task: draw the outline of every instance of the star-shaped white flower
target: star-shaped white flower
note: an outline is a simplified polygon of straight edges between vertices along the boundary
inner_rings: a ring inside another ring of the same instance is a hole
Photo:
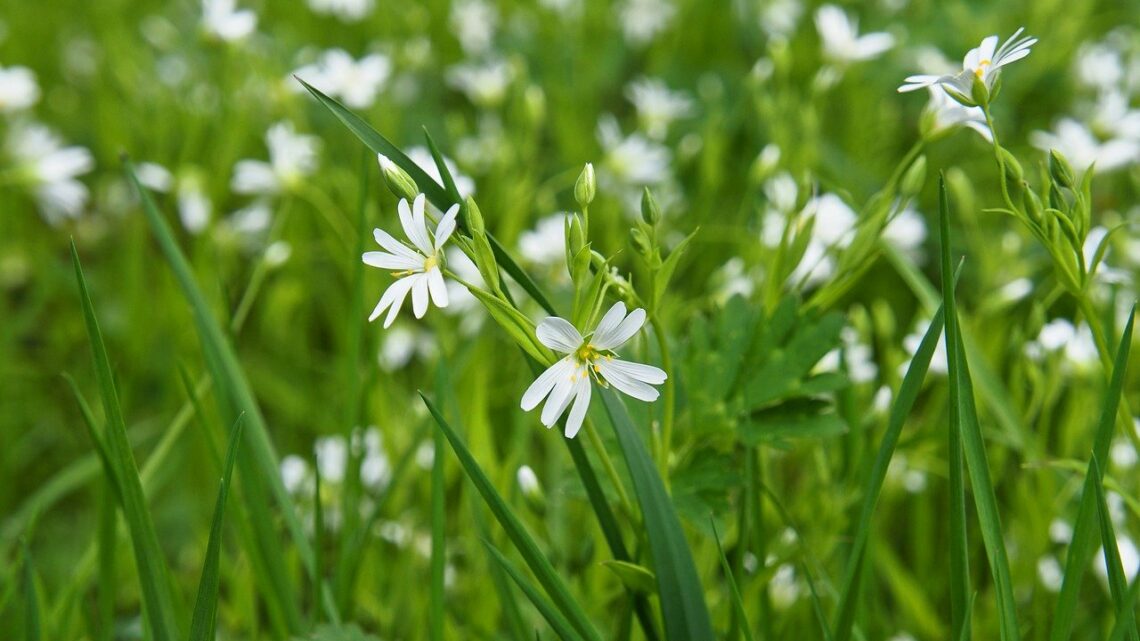
[[[999,36],[992,35],[985,38],[979,46],[968,51],[963,60],[963,70],[956,74],[938,75],[919,74],[907,77],[904,84],[898,88],[898,92],[907,92],[938,84],[946,88],[954,97],[973,104],[972,90],[975,79],[980,79],[988,92],[992,91],[1000,72],[1001,67],[1029,56],[1030,48],[1038,42],[1036,37],[1019,37],[1025,29],[1019,28],[1005,43],[998,47]]]
[[[531,411],[546,397],[546,402],[541,413],[541,422],[549,429],[574,401],[565,427],[565,436],[572,439],[581,428],[591,400],[591,377],[603,386],[611,386],[628,395],[646,402],[656,401],[660,393],[651,385],[659,385],[667,379],[666,373],[657,367],[617,359],[612,351],[622,346],[640,330],[647,318],[644,309],[636,309],[627,315],[624,302],[614,304],[602,318],[593,332],[584,338],[572,324],[560,317],[546,317],[538,327],[536,333],[538,340],[551,349],[566,355],[541,374],[524,393],[521,402],[522,410]]]
[[[399,241],[386,232],[378,228],[374,230],[374,238],[386,251],[365,252],[362,257],[364,263],[381,269],[398,270],[394,274],[397,278],[384,293],[369,318],[370,323],[388,309],[388,314],[383,325],[386,329],[393,323],[409,290],[412,294],[413,311],[416,318],[422,318],[427,310],[429,297],[438,308],[445,308],[448,304],[448,294],[441,267],[444,255],[443,248],[455,229],[459,205],[453,205],[441,219],[433,234],[429,235],[425,217],[425,195],[419,194],[410,208],[405,198],[399,201],[398,209],[401,225],[411,245]]]
[[[815,18],[824,53],[831,60],[841,63],[858,62],[876,58],[894,46],[894,36],[885,32],[877,32],[859,35],[857,21],[851,18],[839,7],[832,5],[824,5],[818,9]]]

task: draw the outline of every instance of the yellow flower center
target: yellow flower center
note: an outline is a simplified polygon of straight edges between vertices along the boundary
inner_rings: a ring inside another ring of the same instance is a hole
[[[582,364],[589,364],[601,354],[589,343],[583,343],[577,350],[575,353],[575,358]]]
[[[993,62],[989,59],[984,59],[979,62],[978,66],[975,71],[975,75],[979,78],[983,77],[986,67],[990,66]]]
[[[425,259],[423,269],[424,272],[427,272],[434,268],[438,266],[440,261],[437,255],[433,254]]]

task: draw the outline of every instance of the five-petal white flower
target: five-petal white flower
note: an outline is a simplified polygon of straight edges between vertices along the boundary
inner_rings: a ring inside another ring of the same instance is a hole
[[[1034,37],[1020,37],[1024,29],[1020,28],[998,48],[998,36],[992,35],[985,38],[979,46],[968,51],[963,60],[963,70],[956,74],[938,75],[919,74],[907,77],[904,84],[898,88],[898,92],[907,92],[938,84],[942,85],[953,96],[972,104],[973,84],[976,78],[981,80],[987,91],[992,91],[1002,67],[1030,55],[1030,49],[1038,40]]]
[[[445,308],[448,304],[448,294],[441,267],[444,245],[455,230],[459,205],[453,205],[442,217],[433,234],[429,236],[425,216],[425,195],[419,194],[410,208],[405,198],[397,204],[400,222],[411,245],[401,242],[379,228],[374,230],[374,238],[386,251],[365,252],[362,257],[364,263],[377,268],[399,270],[393,274],[398,278],[386,290],[369,318],[370,323],[388,309],[384,325],[385,329],[393,323],[409,291],[412,295],[413,312],[416,318],[422,318],[427,310],[429,297],[438,308]]]
[[[647,318],[644,309],[635,309],[627,315],[624,303],[618,301],[605,314],[593,332],[584,338],[570,322],[558,317],[546,317],[535,331],[539,341],[551,349],[566,355],[541,374],[524,393],[521,402],[522,410],[531,411],[546,397],[546,402],[541,413],[541,422],[549,429],[573,402],[565,427],[565,436],[572,439],[581,428],[591,400],[591,377],[604,386],[611,386],[628,395],[646,402],[656,401],[660,393],[651,386],[663,383],[667,377],[666,373],[657,367],[617,359],[613,353],[640,330]]]

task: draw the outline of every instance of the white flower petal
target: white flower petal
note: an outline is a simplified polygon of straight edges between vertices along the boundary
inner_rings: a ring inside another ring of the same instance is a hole
[[[458,204],[454,204],[448,210],[440,221],[435,232],[435,241],[434,246],[437,251],[443,246],[455,229],[456,225],[456,218],[460,208]]]
[[[427,273],[427,280],[432,302],[439,308],[446,308],[449,302],[447,288],[441,271],[437,266]]]
[[[605,359],[599,359],[596,363],[596,367],[604,379],[616,389],[636,399],[648,402],[654,402],[660,394],[656,389],[645,383],[632,378],[619,367],[613,367],[613,361]]]
[[[631,379],[646,383],[655,385],[664,383],[667,378],[666,372],[661,369],[654,366],[617,359],[606,359],[608,368],[612,371],[616,370],[620,372]]]
[[[422,269],[423,261],[402,256],[394,255],[386,252],[376,251],[370,251],[363,254],[362,259],[365,264],[382,269],[409,270],[413,270]]]
[[[575,399],[566,423],[564,434],[566,438],[574,438],[580,430],[589,407],[592,393],[592,385],[588,375],[582,377],[575,386],[574,395]]]
[[[401,224],[405,234],[408,238],[425,256],[432,253],[432,248],[431,244],[427,238],[426,231],[422,224],[418,225],[416,223],[411,208],[404,198],[398,204],[398,212]],[[416,203],[421,203],[424,196],[422,194],[416,197]]]
[[[427,310],[429,297],[429,287],[428,282],[429,278],[427,274],[415,274],[406,278],[415,280],[412,285],[412,294],[413,310],[414,316],[418,319],[423,318]]]
[[[575,364],[572,358],[566,357],[547,368],[525,391],[520,404],[523,411],[529,411],[533,409],[547,396],[558,381],[570,376],[573,371]]]
[[[591,342],[596,346],[600,346],[620,324],[626,315],[626,308],[624,302],[618,301],[606,312],[598,323],[593,333]]]
[[[374,320],[386,309],[391,309],[388,317],[385,321],[384,327],[387,328],[395,318],[410,287],[411,283],[409,279],[405,278],[394,281],[385,291],[369,318],[370,322]]]
[[[567,321],[558,317],[547,317],[537,326],[536,336],[543,345],[560,352],[569,353],[581,346],[583,339],[580,333]]]
[[[601,350],[613,350],[619,348],[637,333],[645,323],[646,313],[644,309],[639,308],[634,310],[615,327],[604,333],[601,330],[601,324],[591,340],[592,345]]]
[[[580,372],[578,363],[572,363],[573,366],[569,369],[568,373],[556,380],[555,384],[548,397],[541,413],[541,423],[548,428],[554,425],[572,400],[578,375],[586,376],[585,372]]]
[[[382,229],[378,228],[374,230],[374,237],[377,243],[389,252],[396,255],[418,260],[423,261],[423,257],[418,254],[396,239]]]

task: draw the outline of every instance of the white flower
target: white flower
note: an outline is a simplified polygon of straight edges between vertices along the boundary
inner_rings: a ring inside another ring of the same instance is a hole
[[[397,326],[385,334],[378,357],[380,366],[384,371],[391,372],[401,369],[410,363],[413,357],[428,359],[436,354],[436,342],[429,332],[419,331],[405,327]]]
[[[314,450],[316,457],[318,470],[323,481],[328,481],[332,483],[339,483],[344,479],[347,463],[348,451],[345,439],[341,436],[319,437],[314,444]]]
[[[527,496],[533,496],[538,495],[541,490],[537,476],[533,469],[527,465],[523,465],[518,468],[516,475],[516,479],[521,492]]]
[[[632,44],[641,45],[648,43],[660,32],[666,28],[676,13],[676,7],[665,0],[627,0],[619,10],[620,21],[625,38]]]
[[[519,252],[528,262],[538,265],[554,265],[565,258],[565,227],[566,213],[559,213],[539,220],[534,229],[522,232],[519,237]]]
[[[303,459],[295,455],[288,455],[281,460],[280,467],[280,473],[285,489],[291,494],[295,494],[302,490],[309,474],[309,470],[308,463]]]
[[[857,21],[852,19],[839,7],[832,5],[823,5],[816,11],[815,20],[825,56],[834,62],[843,63],[865,61],[879,56],[894,46],[894,36],[885,32],[876,32],[858,36]]]
[[[483,0],[460,0],[452,4],[450,19],[450,25],[464,52],[471,56],[487,52],[491,46],[498,20],[498,15],[494,7]]]
[[[900,250],[912,256],[920,255],[923,242],[926,240],[927,234],[926,222],[922,215],[912,209],[908,208],[900,212],[891,219],[882,232],[883,239]]]
[[[1054,543],[1061,545],[1068,545],[1071,541],[1073,533],[1073,529],[1072,525],[1063,519],[1059,518],[1055,518],[1050,524],[1048,530],[1050,540]]]
[[[662,182],[667,178],[671,155],[667,148],[649,140],[637,132],[623,137],[616,119],[611,116],[604,116],[599,120],[597,136],[606,153],[600,166],[604,170],[603,177],[607,177],[625,185],[641,187]]]
[[[942,375],[948,374],[948,363],[944,337],[940,337],[937,342],[929,366],[929,372]],[[915,331],[903,338],[903,347],[913,360],[927,328],[929,321],[923,321],[916,326]],[[900,365],[900,376],[904,376],[909,365],[909,361]]]
[[[1037,573],[1038,579],[1045,589],[1051,592],[1055,593],[1060,591],[1063,580],[1063,570],[1059,562],[1056,557],[1051,555],[1041,557],[1037,563]]]
[[[6,68],[0,67],[0,112],[9,113],[29,108],[37,102],[40,96],[40,91],[34,74],[30,69],[20,66],[13,66]]]
[[[493,59],[482,63],[465,63],[452,66],[447,70],[446,79],[450,86],[464,93],[475,105],[486,108],[498,106],[503,100],[514,76],[513,68],[506,62],[500,59]]]
[[[14,125],[7,141],[8,152],[14,161],[18,177],[29,185],[45,220],[50,224],[56,224],[65,218],[74,218],[81,214],[89,196],[87,187],[75,178],[92,170],[94,166],[94,159],[86,148],[75,146],[65,147],[57,135],[45,126],[33,123]]]
[[[539,376],[524,393],[521,402],[522,410],[531,411],[546,397],[546,402],[541,413],[541,422],[549,429],[574,401],[565,428],[565,436],[572,439],[581,427],[590,403],[592,378],[604,386],[611,386],[624,393],[645,402],[655,401],[660,393],[651,386],[665,382],[666,372],[656,367],[616,359],[613,351],[627,342],[640,330],[646,319],[645,310],[638,308],[627,314],[625,304],[617,301],[599,322],[595,330],[584,338],[568,321],[558,317],[548,317],[537,327],[536,336],[542,344],[557,352],[567,354]]]
[[[194,172],[179,177],[177,181],[177,195],[179,218],[185,229],[192,234],[197,234],[204,230],[212,215],[213,205],[203,188],[201,176]]]
[[[236,6],[236,0],[202,0],[202,24],[207,33],[222,40],[231,42],[243,39],[252,33],[256,27],[257,21],[257,15],[251,10],[245,10],[237,11]]]
[[[962,70],[956,74],[936,75],[919,74],[907,77],[897,91],[904,92],[911,91],[937,84],[943,85],[955,98],[973,105],[972,90],[975,79],[980,79],[988,91],[992,91],[995,83],[1000,74],[1001,67],[1022,59],[1029,55],[1031,47],[1037,42],[1037,37],[1019,37],[1024,30],[1020,27],[1005,43],[998,47],[998,36],[994,35],[986,37],[979,46],[968,51],[963,60]]]
[[[346,106],[355,109],[363,109],[371,107],[375,102],[377,94],[383,89],[392,73],[392,63],[388,56],[380,53],[374,53],[357,60],[342,49],[330,49],[322,54],[318,61],[297,70],[294,74],[322,92],[342,100]],[[305,91],[303,87],[289,78],[286,83],[295,92]]]
[[[804,9],[802,0],[774,0],[764,3],[760,10],[760,27],[771,37],[787,38],[794,32]]]
[[[427,229],[425,215],[425,195],[419,194],[410,208],[405,198],[398,203],[399,217],[405,234],[411,242],[411,246],[400,242],[379,228],[374,230],[374,238],[386,251],[365,252],[361,258],[367,264],[378,268],[400,270],[394,274],[397,278],[384,293],[369,318],[370,323],[388,309],[384,327],[389,327],[395,319],[408,292],[412,293],[413,312],[416,318],[422,318],[427,311],[429,296],[438,308],[448,307],[448,294],[441,267],[444,245],[455,229],[459,205],[453,205],[442,218],[430,237]]]
[[[316,170],[318,141],[315,137],[297,134],[291,122],[283,121],[272,125],[265,136],[269,152],[269,162],[248,159],[238,161],[231,182],[231,188],[236,192],[242,194],[277,194],[294,186],[304,177]]]
[[[1059,318],[1049,322],[1043,326],[1037,338],[1037,342],[1047,351],[1055,351],[1063,347],[1075,338],[1076,330],[1073,324],[1067,319]]]
[[[625,91],[626,96],[637,110],[639,121],[649,137],[658,140],[664,139],[670,124],[675,120],[690,116],[694,110],[692,100],[685,93],[672,91],[659,79],[643,77],[628,84]]]
[[[325,15],[332,15],[345,22],[357,22],[367,16],[374,8],[374,0],[307,0],[308,7],[315,13]]]
[[[929,115],[929,130],[925,133],[930,136],[955,129],[960,126],[965,126],[975,131],[988,142],[992,142],[992,133],[986,121],[984,113],[981,107],[963,105],[949,95],[941,85],[931,85],[929,89],[930,93],[930,99],[924,111]]]
[[[1132,165],[1140,161],[1140,140],[1113,139],[1103,142],[1099,141],[1085,125],[1073,118],[1062,118],[1056,124],[1053,132],[1035,131],[1031,133],[1030,140],[1033,145],[1045,151],[1056,150],[1062,153],[1077,169],[1085,169],[1095,163],[1098,172],[1107,172]]]
[[[1094,43],[1081,46],[1076,57],[1075,69],[1077,78],[1085,85],[1094,88],[1105,90],[1116,87],[1124,78],[1125,70],[1120,51],[1110,44],[1102,43]]]

